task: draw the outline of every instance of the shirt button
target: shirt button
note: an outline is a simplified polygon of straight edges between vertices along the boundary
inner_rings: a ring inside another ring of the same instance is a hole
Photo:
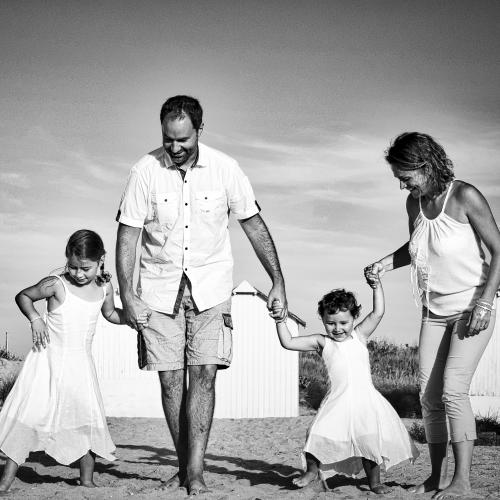
[[[165,202],[169,201],[167,200],[169,199],[164,199]]]
[[[185,268],[183,269],[186,271],[189,269]]]
[[[185,250],[188,250],[188,247],[185,247]]]
[[[184,183],[187,183],[187,180],[185,180]]]
[[[188,203],[186,201],[185,206],[188,206]]]
[[[186,225],[185,227],[187,230],[188,226],[188,225]]]

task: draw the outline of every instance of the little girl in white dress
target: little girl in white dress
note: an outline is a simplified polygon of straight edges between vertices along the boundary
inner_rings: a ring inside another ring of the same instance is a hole
[[[317,351],[322,357],[330,377],[330,389],[322,402],[315,419],[309,429],[302,455],[305,473],[293,482],[301,488],[319,477],[325,486],[324,475],[339,473],[355,477],[364,468],[371,491],[381,495],[391,489],[380,482],[380,465],[384,466],[386,470],[399,463],[417,458],[419,454],[404,425],[391,405],[374,387],[371,378],[367,340],[379,323],[384,313],[384,293],[379,279],[369,283],[373,290],[373,310],[354,328],[354,320],[358,317],[360,309],[353,294],[342,289],[334,290],[325,295],[318,304],[318,312],[322,319],[326,334],[292,337],[284,320],[277,320],[277,331],[282,346],[286,349],[300,351]],[[271,315],[275,318],[281,318],[282,305],[274,300]]]
[[[26,459],[31,451],[44,451],[64,466],[80,460],[80,485],[94,488],[93,474],[96,455],[112,461],[115,447],[109,434],[91,351],[91,346],[99,312],[111,323],[125,324],[122,310],[115,308],[109,274],[104,271],[104,247],[101,238],[94,231],[80,230],[71,236],[66,247],[67,266],[64,274],[49,276],[18,293],[16,297],[17,304],[31,324],[33,348],[27,356],[17,379],[0,413],[0,448],[7,456],[0,483],[0,495],[9,489],[17,473],[18,468]],[[44,320],[34,306],[34,301],[47,300],[47,316]],[[144,325],[148,319],[141,318]]]

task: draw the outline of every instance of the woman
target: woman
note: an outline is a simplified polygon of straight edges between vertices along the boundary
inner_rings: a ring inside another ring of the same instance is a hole
[[[487,201],[475,187],[460,180],[454,180],[453,165],[440,145],[429,135],[414,132],[398,135],[384,156],[402,189],[409,190],[406,206],[409,220],[410,240],[394,252],[365,268],[366,279],[372,279],[379,271],[383,273],[410,264],[414,291],[418,291],[423,306],[419,346],[419,371],[420,393],[425,431],[430,453],[431,465],[431,476],[412,490],[417,493],[439,490],[435,497],[439,499],[467,494],[471,490],[469,477],[476,430],[468,393],[472,377],[493,331],[494,321],[495,294],[500,282],[500,234]],[[455,461],[455,471],[451,483],[445,487],[447,441],[448,443],[447,418]],[[482,243],[486,246],[491,256],[490,265],[485,260]]]

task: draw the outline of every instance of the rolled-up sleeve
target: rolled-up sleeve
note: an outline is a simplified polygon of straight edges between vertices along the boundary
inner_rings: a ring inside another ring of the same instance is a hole
[[[257,203],[252,187],[248,178],[236,162],[235,162],[231,171],[228,187],[228,197],[230,210],[237,219],[245,219],[253,216],[260,212],[260,208]]]
[[[139,169],[137,165],[132,168],[128,178],[126,186],[121,199],[118,212],[116,218],[117,222],[133,227],[142,228],[148,213],[149,197],[150,197],[148,184],[144,170]]]

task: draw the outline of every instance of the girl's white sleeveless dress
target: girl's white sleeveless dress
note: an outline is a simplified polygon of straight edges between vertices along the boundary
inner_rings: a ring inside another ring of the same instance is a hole
[[[103,297],[97,301],[86,301],[71,293],[63,278],[58,277],[64,285],[66,295],[63,303],[47,315],[47,326],[50,337],[50,344],[40,352],[30,351],[27,356],[17,379],[0,413],[0,449],[18,464],[24,463],[31,451],[44,451],[58,462],[67,465],[82,457],[90,450],[108,460],[115,460],[113,453],[115,449],[108,430],[95,368],[91,353],[91,346],[98,316],[107,291],[103,286]]]
[[[322,402],[315,419],[309,429],[302,457],[305,469],[305,453],[311,453],[320,463],[320,471],[323,476],[339,473],[355,477],[363,468],[361,457],[374,461],[388,469],[397,464],[408,460],[413,461],[419,454],[403,423],[392,406],[373,386],[370,370],[368,349],[360,339],[355,328],[350,339],[338,342],[326,337],[322,356],[330,378],[330,389]]]

